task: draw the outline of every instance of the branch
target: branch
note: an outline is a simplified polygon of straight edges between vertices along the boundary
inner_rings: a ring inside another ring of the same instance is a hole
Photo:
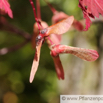
[[[41,30],[40,28],[41,26],[42,28],[41,23],[38,19],[36,13],[35,7],[32,0],[29,0],[32,7],[34,13],[35,21],[37,22],[39,31]]]
[[[6,19],[1,17],[0,20],[0,30],[7,31],[14,33],[17,35],[21,36],[22,37],[27,40],[30,40],[31,39],[31,35],[28,33],[24,31],[19,29],[13,25],[12,25],[6,21]]]
[[[26,41],[25,41],[22,43],[9,48],[4,48],[0,49],[0,55],[4,55],[8,53],[13,52],[21,48],[29,42],[29,40],[28,40]]]
[[[49,2],[46,1],[48,0],[44,0],[47,4],[51,10],[54,15],[57,11]]]

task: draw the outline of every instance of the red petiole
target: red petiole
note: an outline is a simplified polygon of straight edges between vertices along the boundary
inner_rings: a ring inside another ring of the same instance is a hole
[[[57,11],[51,4],[46,1],[48,0],[44,0],[50,8],[54,15],[56,13],[54,12],[58,12]]]
[[[36,0],[36,2],[37,14],[38,19],[41,20],[41,15],[40,8],[40,4],[39,0]]]
[[[36,10],[32,0],[29,0],[31,5],[33,9],[35,19],[38,25],[39,33],[41,29],[40,30],[41,23],[38,19],[36,14]]]

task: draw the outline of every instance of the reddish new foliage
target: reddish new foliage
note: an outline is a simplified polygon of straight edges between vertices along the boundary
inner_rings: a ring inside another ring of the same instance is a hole
[[[9,17],[13,18],[12,10],[10,8],[10,3],[9,5],[8,0],[0,0],[0,9],[5,11],[5,13],[8,13]]]
[[[84,15],[84,17],[86,20],[86,25],[85,30],[88,30],[89,26],[90,28],[91,21],[89,17],[94,18],[95,17],[99,18],[99,14],[101,14],[103,17],[103,0],[79,0],[79,6],[82,10]]]

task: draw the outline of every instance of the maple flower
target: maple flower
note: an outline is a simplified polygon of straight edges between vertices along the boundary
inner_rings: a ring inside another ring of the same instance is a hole
[[[79,0],[79,7],[82,9],[84,17],[86,20],[86,25],[85,30],[89,30],[88,29],[90,26],[91,22],[90,18],[94,18],[93,19],[96,17],[99,18],[99,14],[101,14],[103,17],[103,0]]]
[[[37,36],[36,41],[36,51],[32,66],[32,67],[30,75],[30,84],[33,80],[39,64],[40,55],[40,51],[42,44],[45,38],[51,51],[50,53],[53,59],[57,75],[59,79],[64,79],[64,72],[62,64],[59,57],[59,54],[63,53],[67,53],[72,54],[84,60],[89,61],[95,61],[99,56],[97,52],[98,51],[88,49],[73,47],[68,46],[64,45],[60,45],[60,40],[61,40],[59,36],[59,35],[64,33],[68,31],[72,24],[74,20],[74,17],[73,16],[69,17],[49,27],[45,28],[41,30],[40,29],[40,34]]]
[[[87,49],[75,47],[73,47],[65,45],[59,45],[61,44],[52,46],[51,53],[51,55],[55,57],[59,55],[60,54],[64,53],[68,53],[76,56],[84,60],[89,61],[95,61],[99,56],[97,51],[91,49]]]
[[[67,53],[72,54],[84,60],[89,61],[95,61],[99,56],[97,52],[97,51],[89,49],[80,48],[67,46],[65,45],[60,45],[60,40],[61,40],[59,36],[55,36],[58,35],[62,34],[68,31],[72,24],[74,20],[74,17],[72,16],[70,17],[69,17],[49,27],[45,28],[41,30],[40,29],[40,33],[36,38],[36,51],[32,66],[30,76],[30,84],[33,81],[34,77],[39,65],[40,53],[41,47],[44,40],[45,38],[51,51],[50,53],[53,59],[57,75],[59,79],[64,79],[64,72],[62,64],[59,57],[59,54],[63,53]]]
[[[30,83],[33,81],[35,74],[37,70],[39,64],[40,54],[41,47],[44,40],[45,39],[47,38],[48,41],[47,42],[49,46],[49,49],[53,44],[57,44],[61,42],[59,42],[60,41],[60,37],[59,39],[60,36],[56,36],[56,35],[60,35],[68,31],[72,24],[74,20],[74,18],[75,17],[71,16],[67,18],[49,27],[45,28],[39,31],[41,32],[39,34],[36,38],[36,51],[33,62],[30,75],[30,80],[29,78]],[[60,78],[64,79],[64,73],[63,68],[61,64],[59,56],[56,58],[53,57],[54,62],[58,78],[60,79]],[[53,39],[52,41],[47,37],[51,37],[49,38]],[[55,40],[58,40],[58,43],[57,41]],[[53,38],[57,38],[55,39]],[[52,43],[53,42],[55,43]]]
[[[10,3],[9,5],[8,0],[0,0],[0,9],[6,11],[4,12],[8,14],[10,18],[13,18],[12,10],[10,8]]]
[[[60,78],[64,79],[64,73],[61,61],[60,60],[59,56],[55,57],[55,58],[52,56],[54,63],[57,75],[60,80]],[[47,43],[49,47],[50,49],[52,44],[52,43],[51,43],[52,41],[54,45],[55,44],[59,44],[61,40],[61,35],[54,34],[50,34],[52,35],[49,35],[49,40],[48,37],[45,38]],[[35,40],[39,32],[37,23],[35,23],[34,26],[34,31],[32,39],[32,47],[35,48],[36,47],[36,43]],[[42,21],[41,20],[41,24],[43,28],[47,28],[48,26],[46,22]],[[51,40],[51,42],[49,41]],[[32,78],[32,77],[31,76],[31,78]]]

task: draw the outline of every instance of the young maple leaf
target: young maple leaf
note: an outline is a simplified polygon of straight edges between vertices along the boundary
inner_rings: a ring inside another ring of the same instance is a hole
[[[4,12],[8,14],[10,18],[13,18],[12,10],[10,8],[10,3],[9,5],[8,0],[0,0],[0,9],[6,11]]]
[[[79,0],[79,7],[82,9],[84,17],[86,20],[86,25],[85,30],[88,30],[89,26],[90,28],[91,21],[89,17],[93,18],[94,20],[95,17],[99,18],[99,14],[101,14],[103,17],[103,0]]]

